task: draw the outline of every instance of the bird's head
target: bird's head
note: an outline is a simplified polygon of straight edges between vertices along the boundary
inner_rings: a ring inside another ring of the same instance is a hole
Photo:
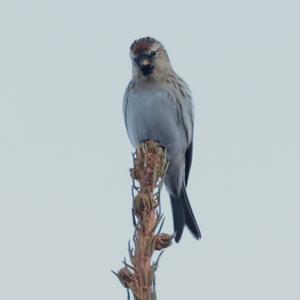
[[[168,55],[163,45],[158,41],[153,38],[149,37],[145,37],[134,41],[130,48],[130,56],[132,61],[133,69],[133,76],[137,78],[152,78],[156,76],[160,77],[167,73],[172,69],[170,63]]]

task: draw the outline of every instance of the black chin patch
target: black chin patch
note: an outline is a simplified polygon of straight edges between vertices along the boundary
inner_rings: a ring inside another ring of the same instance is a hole
[[[149,64],[149,65],[142,66],[141,69],[142,72],[144,76],[148,76],[148,75],[152,74],[154,68],[153,65]]]

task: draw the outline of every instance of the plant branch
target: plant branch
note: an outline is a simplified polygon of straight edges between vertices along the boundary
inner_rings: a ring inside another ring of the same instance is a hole
[[[160,207],[160,193],[163,181],[168,167],[168,163],[165,150],[160,144],[154,141],[147,141],[137,147],[136,151],[133,155],[133,162],[134,166],[130,171],[133,182],[132,186],[133,204],[132,212],[133,224],[135,228],[133,238],[134,245],[132,248],[129,241],[128,248],[131,265],[128,264],[124,258],[123,262],[124,266],[119,272],[113,272],[118,278],[125,288],[131,290],[135,300],[156,300],[155,281],[155,271],[157,270],[159,260],[164,249],[171,245],[173,235],[161,233],[164,218],[161,214]],[[155,251],[161,251],[157,259],[153,262],[153,255]]]

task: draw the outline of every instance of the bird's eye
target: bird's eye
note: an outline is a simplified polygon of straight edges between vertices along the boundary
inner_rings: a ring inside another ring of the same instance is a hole
[[[133,58],[134,63],[137,64],[139,63],[139,60],[137,58]]]
[[[149,54],[149,58],[151,58],[157,55],[157,51],[153,51]]]

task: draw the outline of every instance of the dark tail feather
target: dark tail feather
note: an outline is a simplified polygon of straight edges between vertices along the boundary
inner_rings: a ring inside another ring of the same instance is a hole
[[[187,226],[193,235],[196,239],[200,239],[201,237],[201,233],[198,225],[194,215],[190,204],[187,195],[185,186],[183,186],[182,191],[183,196],[184,194],[184,199],[183,203],[185,215],[185,222]]]
[[[183,202],[181,198],[180,197],[176,197],[170,196],[171,200],[171,204],[173,215],[173,220],[175,236],[175,241],[178,242],[179,242],[180,239],[183,232],[184,227],[185,223],[185,215],[184,211]]]
[[[186,190],[184,185],[183,184],[182,191],[179,197],[175,197],[171,196],[171,203],[173,215],[173,219],[175,235],[175,242],[179,242],[181,238],[183,231],[185,223],[195,238],[197,239],[201,238],[201,234],[193,213],[187,196]]]

